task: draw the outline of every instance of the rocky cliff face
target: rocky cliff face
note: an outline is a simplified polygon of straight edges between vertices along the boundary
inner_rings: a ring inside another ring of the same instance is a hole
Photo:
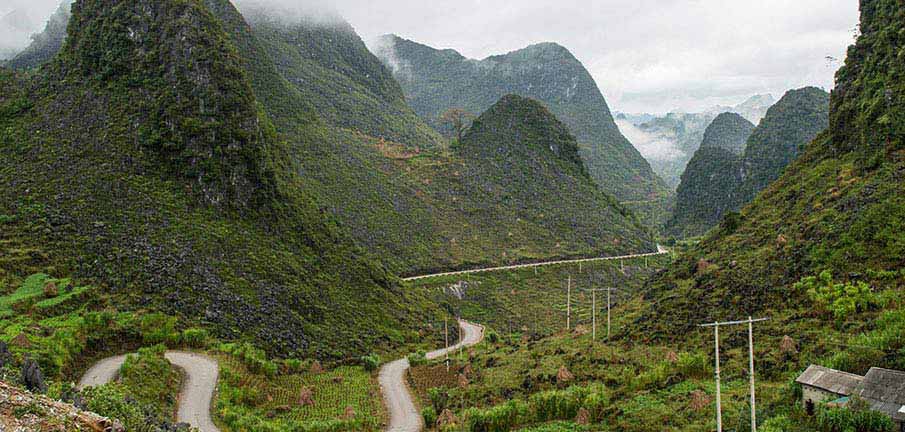
[[[591,176],[603,189],[623,201],[663,202],[670,195],[669,190],[640,154],[621,134],[599,89],[587,70],[565,47],[552,43],[539,44],[503,55],[493,56],[480,61],[468,59],[451,50],[438,50],[393,36],[385,36],[378,53],[400,82],[411,105],[420,116],[439,129],[441,115],[450,108],[461,108],[473,113],[481,113],[506,94],[516,94],[541,101],[566,125],[579,142],[581,155]]]

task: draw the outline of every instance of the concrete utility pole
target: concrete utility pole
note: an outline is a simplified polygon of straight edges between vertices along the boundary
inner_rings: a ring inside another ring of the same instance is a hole
[[[445,360],[447,372],[449,372],[450,368],[449,353],[449,349],[448,326],[448,317],[444,318],[445,341]]]
[[[596,340],[596,318],[597,314],[596,303],[596,292],[601,291],[607,291],[607,341],[610,337],[611,317],[611,304],[610,300],[612,288],[607,288],[592,289],[584,290],[592,292],[592,340]]]
[[[571,277],[569,274],[567,284],[567,331],[571,330],[570,322],[571,314]]]
[[[753,323],[758,322],[767,321],[769,318],[754,319],[749,316],[748,320],[709,323],[701,324],[700,327],[714,327],[715,351],[715,369],[716,393],[717,432],[722,432],[720,374],[719,327],[743,324],[748,324],[749,338],[749,370],[750,392],[751,416],[751,430],[756,432],[756,412],[755,389],[753,349]]]

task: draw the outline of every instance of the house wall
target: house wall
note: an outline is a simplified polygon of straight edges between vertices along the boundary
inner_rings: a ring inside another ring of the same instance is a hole
[[[837,399],[843,396],[814,387],[803,385],[802,388],[803,392],[802,401],[806,405],[809,401],[816,405],[817,404]]]

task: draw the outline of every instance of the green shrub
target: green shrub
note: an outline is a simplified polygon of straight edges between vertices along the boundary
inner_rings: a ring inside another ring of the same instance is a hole
[[[529,407],[524,401],[513,400],[501,405],[483,410],[474,408],[468,409],[465,414],[467,430],[473,432],[507,432],[512,430],[527,420],[529,411]]]
[[[373,353],[366,356],[361,357],[360,360],[365,370],[369,372],[373,372],[379,368],[381,361],[380,357],[376,354]]]
[[[486,337],[488,341],[492,344],[496,344],[499,340],[499,336],[496,332],[492,331],[488,331]]]
[[[804,291],[817,307],[832,314],[838,320],[843,320],[853,313],[862,312],[876,306],[881,306],[879,297],[871,290],[869,285],[862,281],[841,283],[834,283],[832,273],[828,269],[815,276],[806,277],[794,285],[795,290]]]
[[[127,397],[127,394],[119,384],[110,384],[97,387],[89,387],[82,392],[86,408],[90,411],[103,416],[119,420],[127,430],[140,430],[145,424],[145,417],[140,407],[133,401]]]
[[[574,418],[582,406],[585,391],[580,387],[571,387],[567,390],[542,392],[532,395],[529,400],[534,421],[541,422]]]
[[[430,427],[437,423],[438,416],[437,411],[433,407],[429,406],[423,409],[421,413],[422,417],[424,421],[424,424]]]
[[[709,357],[702,353],[684,353],[679,354],[676,366],[680,374],[686,378],[706,378],[710,373]]]
[[[869,409],[863,401],[854,398],[849,404],[851,406],[842,408],[820,406],[816,418],[817,428],[823,432],[895,432],[895,425],[890,417],[883,413]]]
[[[299,359],[291,358],[283,360],[283,364],[288,372],[293,374],[297,374],[303,372],[305,368],[305,362]]]
[[[427,363],[426,355],[424,351],[417,351],[419,352],[412,353],[407,356],[410,366],[418,366],[423,365]]]
[[[206,347],[208,343],[209,335],[207,331],[203,329],[193,328],[183,330],[181,337],[182,342],[187,346],[194,348],[202,348]]]
[[[428,389],[428,397],[430,400],[432,406],[438,414],[448,407],[447,406],[449,399],[449,394],[448,390],[444,387],[435,387]]]
[[[178,341],[180,335],[176,329],[177,318],[160,313],[152,313],[142,317],[140,324],[141,335],[145,343],[153,345],[162,344],[175,345]]]

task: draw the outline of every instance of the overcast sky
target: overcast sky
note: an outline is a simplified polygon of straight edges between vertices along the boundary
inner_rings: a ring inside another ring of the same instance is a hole
[[[472,59],[512,51],[533,43],[555,41],[569,48],[590,70],[613,110],[632,112],[700,111],[716,104],[733,105],[756,93],[772,93],[777,99],[787,89],[811,85],[832,89],[833,75],[853,39],[858,19],[857,0],[458,0],[264,0],[268,2],[321,8],[332,7],[349,21],[366,40],[391,32],[438,48],[453,48]],[[42,23],[56,7],[54,0],[0,0],[0,13],[24,9],[35,23]],[[10,45],[8,40],[27,41],[21,30],[10,29],[8,24],[0,24],[0,48]]]

